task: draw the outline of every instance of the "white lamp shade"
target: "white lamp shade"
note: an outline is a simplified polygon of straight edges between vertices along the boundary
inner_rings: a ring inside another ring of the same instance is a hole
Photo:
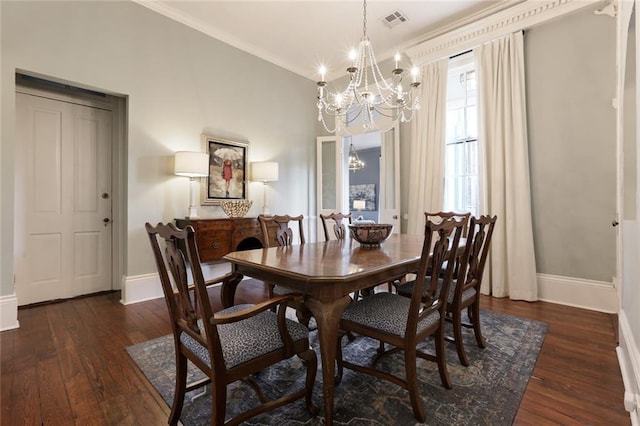
[[[174,161],[174,171],[175,175],[190,177],[204,177],[208,176],[209,166],[209,157],[208,153],[184,151],[179,151],[175,153]]]
[[[251,165],[251,173],[253,181],[259,181],[263,182],[278,181],[278,162],[252,162]]]
[[[365,200],[354,200],[353,203],[353,208],[356,210],[361,210],[365,208],[366,206]]]

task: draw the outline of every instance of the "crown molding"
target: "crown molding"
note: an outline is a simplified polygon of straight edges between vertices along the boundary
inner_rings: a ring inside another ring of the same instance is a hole
[[[405,52],[409,49],[440,36],[442,36],[467,25],[477,22],[487,17],[502,11],[515,5],[527,1],[525,0],[502,0],[473,14],[465,16],[457,20],[439,27],[431,31],[421,35],[408,42],[404,43],[401,50]]]
[[[421,65],[471,49],[481,44],[520,30],[527,29],[544,22],[589,6],[593,7],[604,2],[602,1],[588,0],[527,0],[516,5],[500,11],[441,35],[436,36],[404,51],[411,59],[414,64]]]

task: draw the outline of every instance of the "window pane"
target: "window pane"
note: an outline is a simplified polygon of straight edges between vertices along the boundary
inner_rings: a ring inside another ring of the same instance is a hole
[[[469,211],[476,215],[479,200],[477,142],[478,129],[477,92],[476,75],[473,62],[466,65],[460,66],[449,75],[447,95],[446,138],[447,143],[445,154],[445,183],[444,210]]]
[[[452,101],[463,99],[465,98],[465,87],[464,74],[454,74],[449,76],[447,83],[447,95],[448,101]]]
[[[322,143],[321,153],[322,155],[322,205],[319,209],[336,209],[337,205],[336,182],[336,177],[337,173],[336,168],[336,141],[327,141]]]
[[[446,139],[448,142],[463,139],[466,135],[465,122],[464,118],[465,112],[464,108],[459,108],[461,109],[456,109],[447,111],[447,115],[446,119],[447,125],[447,130]]]
[[[477,139],[478,135],[478,113],[477,106],[468,106],[466,110],[466,114],[467,124],[466,122],[467,130],[467,137]]]

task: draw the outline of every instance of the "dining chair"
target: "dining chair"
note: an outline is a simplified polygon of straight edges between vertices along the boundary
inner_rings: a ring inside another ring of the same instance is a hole
[[[471,213],[469,212],[439,211],[441,212],[424,212],[425,218],[426,221],[430,220],[439,222],[440,221],[447,218],[455,218],[459,220],[463,220],[464,224],[463,229],[463,236],[467,235],[468,222],[471,215]],[[458,262],[456,264],[456,269],[454,269],[454,277],[456,277],[458,272],[457,268]],[[443,265],[443,269],[446,269],[447,264],[446,263]],[[428,271],[427,274],[431,276],[431,271]],[[441,271],[442,276],[443,271]]]
[[[211,384],[212,404],[211,425],[237,425],[256,415],[305,397],[306,409],[314,415],[319,411],[312,403],[312,394],[317,368],[317,357],[309,345],[309,331],[305,326],[285,318],[286,303],[297,296],[292,294],[275,297],[255,305],[244,304],[213,312],[208,293],[207,286],[241,279],[233,273],[208,281],[204,279],[195,240],[195,232],[192,225],[180,230],[171,223],[167,225],[160,223],[156,226],[146,223],[146,228],[158,270],[172,326],[176,363],[175,391],[168,424],[175,425],[179,421],[186,392]],[[306,365],[306,386],[268,401],[258,384],[249,376],[297,354]],[[244,382],[255,391],[260,401],[258,405],[234,416],[226,421],[227,385],[240,380]],[[205,379],[187,385],[187,360],[207,375]],[[277,313],[271,311],[275,306]],[[189,275],[193,281],[189,284]]]
[[[275,215],[273,216],[259,215],[258,220],[260,224],[263,238],[263,242],[266,248],[278,246],[289,246],[295,244],[294,232],[291,228],[291,223],[297,223],[298,240],[299,244],[305,244],[305,239],[303,223],[304,215],[295,216],[285,215]]]
[[[462,327],[473,329],[477,345],[481,348],[486,348],[481,332],[480,315],[480,291],[484,270],[490,247],[493,231],[497,220],[497,216],[484,215],[477,218],[472,216],[469,222],[469,232],[467,238],[467,245],[458,278],[452,282],[449,292],[447,303],[447,319],[452,321],[457,354],[462,365],[468,366],[469,362],[464,349],[462,334]],[[469,322],[462,322],[462,311],[466,309]]]
[[[277,215],[271,216],[259,215],[258,220],[261,227],[263,240],[266,248],[273,247],[288,247],[296,243],[291,225],[297,223],[298,240],[299,244],[305,244],[305,240],[303,222],[303,215],[294,216],[286,215]],[[289,306],[295,309],[298,320],[307,327],[312,316],[311,312],[301,298],[295,298],[288,301]],[[296,291],[286,287],[286,283],[268,283],[269,292],[270,296],[281,295],[285,295]]]
[[[438,225],[428,220],[425,226],[425,236],[412,297],[408,298],[392,293],[382,292],[371,295],[349,304],[346,308],[340,320],[340,333],[337,348],[337,382],[342,379],[344,368],[371,375],[375,377],[387,380],[408,390],[414,415],[418,421],[424,422],[426,418],[418,387],[417,366],[417,357],[436,362],[442,384],[447,390],[452,387],[447,368],[444,347],[445,296],[453,276],[454,261],[461,238],[463,222],[452,218],[442,220]],[[355,364],[343,358],[341,343],[341,338],[347,332],[354,332],[385,343],[392,348],[377,354],[370,365]],[[402,378],[374,367],[382,356],[402,349],[404,356],[405,377]],[[438,287],[439,280],[430,280],[427,276],[427,269],[440,270],[443,263],[449,261],[442,283],[442,287]],[[434,336],[435,355],[417,348],[418,345],[430,336]],[[424,291],[428,294],[428,298],[423,297]]]
[[[432,220],[432,221],[436,220],[438,221],[449,218],[455,218],[464,221],[463,231],[463,235],[467,235],[468,222],[471,216],[471,212],[465,212],[443,211],[437,212],[424,212],[426,222],[427,221]]]
[[[343,221],[347,220],[350,225],[352,222],[352,214],[350,213],[344,214],[340,212],[334,212],[336,213],[324,214],[320,214],[321,221],[323,226],[325,241],[329,241],[331,239],[329,229],[329,224],[327,222],[333,221],[333,228],[335,239],[341,240],[346,238],[349,233]]]
[[[462,332],[462,327],[473,328],[477,345],[481,348],[486,347],[481,333],[480,314],[480,288],[494,228],[497,220],[497,216],[484,215],[477,218],[473,216],[469,219],[468,231],[465,246],[454,270],[455,278],[449,287],[447,301],[446,319],[453,323],[454,338],[445,338],[455,343],[459,360],[462,365],[468,366],[469,362],[464,347]],[[396,287],[397,293],[407,297],[412,297],[415,281]],[[466,309],[469,322],[462,322],[462,312]]]

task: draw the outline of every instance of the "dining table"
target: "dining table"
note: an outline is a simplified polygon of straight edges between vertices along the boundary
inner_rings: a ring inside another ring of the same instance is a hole
[[[232,272],[289,288],[304,295],[305,304],[312,313],[316,321],[322,366],[325,425],[333,424],[335,362],[339,320],[345,308],[352,301],[351,294],[417,271],[425,236],[405,234],[393,234],[378,247],[366,247],[351,239],[337,240],[231,252],[223,257],[231,264]],[[221,287],[221,301],[225,307],[233,306],[236,288],[241,280],[232,280]]]

